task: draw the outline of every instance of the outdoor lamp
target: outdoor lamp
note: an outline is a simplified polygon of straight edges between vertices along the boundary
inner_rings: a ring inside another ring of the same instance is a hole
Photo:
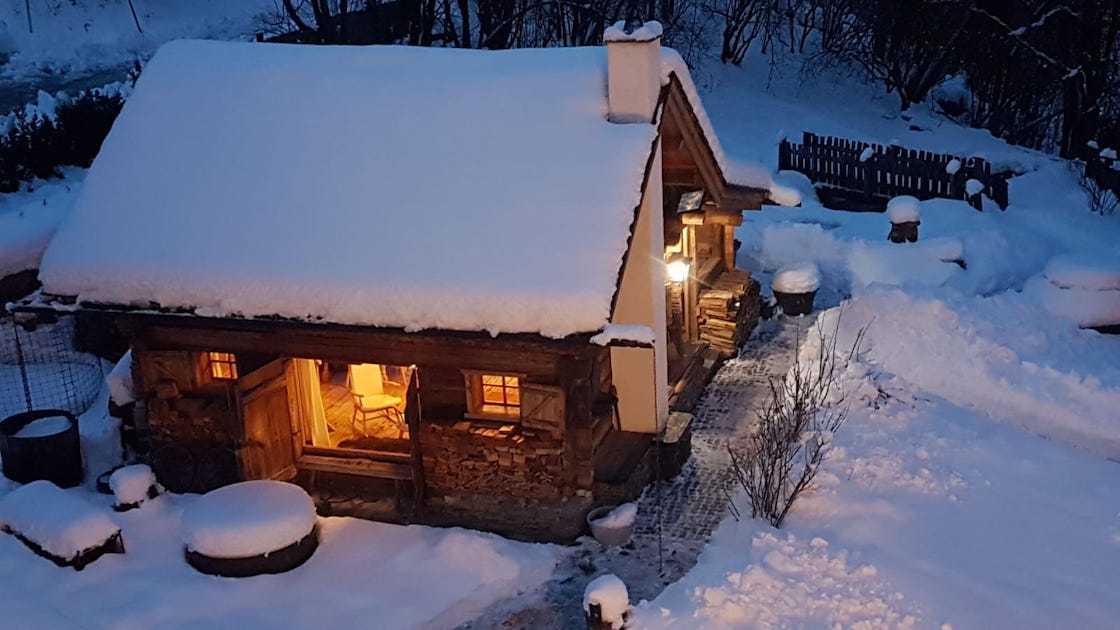
[[[676,283],[684,282],[688,277],[690,266],[690,260],[679,253],[674,253],[669,259],[666,264],[667,274],[671,282]]]

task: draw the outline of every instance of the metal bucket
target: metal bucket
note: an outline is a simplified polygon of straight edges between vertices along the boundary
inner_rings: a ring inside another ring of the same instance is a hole
[[[19,483],[27,483],[37,480],[47,480],[62,488],[78,486],[82,481],[83,471],[78,420],[72,413],[64,410],[35,410],[12,415],[0,421],[0,457],[2,461],[4,476]],[[33,421],[50,417],[64,417],[69,423],[69,427],[61,432],[35,437],[15,437],[17,433]]]

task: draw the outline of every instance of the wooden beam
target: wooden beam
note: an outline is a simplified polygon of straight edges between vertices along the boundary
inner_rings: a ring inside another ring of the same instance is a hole
[[[725,190],[721,203],[722,209],[749,210],[760,210],[763,204],[772,204],[769,195],[769,191],[764,189],[729,184]]]
[[[743,222],[741,211],[710,210],[704,213],[704,224],[740,226]]]

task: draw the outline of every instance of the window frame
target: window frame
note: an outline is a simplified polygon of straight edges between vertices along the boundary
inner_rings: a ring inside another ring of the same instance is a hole
[[[205,371],[211,382],[236,382],[240,377],[236,354],[231,352],[208,351],[204,353],[205,363]],[[216,366],[226,366],[227,373],[231,376],[224,376],[219,374],[215,371]]]
[[[521,392],[522,386],[525,380],[525,374],[514,372],[478,370],[462,370],[465,382],[467,409],[465,417],[475,419],[506,423],[520,423],[522,419]],[[518,401],[516,405],[505,403],[489,403],[484,400],[485,377],[502,377],[503,399],[509,400],[505,390],[516,389]],[[487,405],[500,407],[511,410],[516,409],[516,413],[495,413],[484,410]],[[512,386],[507,384],[505,379],[516,378],[516,385]]]

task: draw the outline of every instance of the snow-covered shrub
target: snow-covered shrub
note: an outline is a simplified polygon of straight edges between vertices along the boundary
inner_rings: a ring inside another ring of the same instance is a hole
[[[775,527],[780,527],[799,495],[809,487],[830,448],[833,436],[846,419],[850,404],[844,390],[836,386],[839,378],[858,353],[864,333],[862,328],[847,353],[837,353],[837,329],[829,336],[818,325],[816,329],[818,337],[811,346],[815,351],[808,361],[802,358],[800,338],[794,352],[794,365],[783,378],[770,381],[770,395],[757,412],[759,421],[746,451],[738,451],[728,443],[733,472],[749,498],[752,517],[762,517]],[[733,513],[739,513],[732,504]]]
[[[1117,191],[1120,187],[1120,171],[1108,172],[1112,169],[1104,165],[1107,161],[1102,159],[1095,163],[1078,161],[1073,163],[1073,168],[1077,175],[1077,180],[1080,187],[1086,194],[1091,212],[1105,216],[1115,214],[1120,207],[1120,195]]]

